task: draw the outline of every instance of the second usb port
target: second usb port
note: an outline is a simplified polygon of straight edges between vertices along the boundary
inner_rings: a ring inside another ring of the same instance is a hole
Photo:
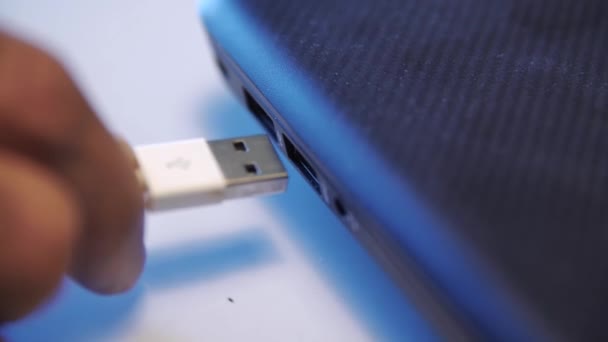
[[[272,119],[268,114],[262,107],[253,97],[247,90],[243,89],[246,103],[247,106],[250,111],[258,120],[265,128],[273,139],[276,139],[275,125]]]
[[[286,151],[289,158],[318,193],[321,193],[321,186],[316,172],[310,164],[305,158],[287,137],[283,134],[283,139],[285,146]]]

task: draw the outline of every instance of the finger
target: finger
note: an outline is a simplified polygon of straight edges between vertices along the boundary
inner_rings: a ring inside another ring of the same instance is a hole
[[[54,176],[39,166],[6,151],[0,148],[0,323],[18,319],[30,312],[54,292],[70,263],[71,253],[79,223],[75,201],[67,188]]]
[[[78,236],[78,242],[75,247],[71,273],[76,280],[85,286],[100,293],[111,293],[123,291],[131,287],[141,272],[144,260],[143,233],[143,200],[132,167],[119,146],[97,118],[66,72],[55,60],[38,50],[5,36],[8,48],[0,49],[0,72],[4,79],[0,86],[0,128],[4,136],[0,138],[0,143],[22,150],[54,170],[62,177],[76,195],[82,213],[83,227]]]
[[[72,274],[86,286],[100,293],[114,293],[126,290],[133,285],[141,273],[145,257],[145,251],[143,243],[143,198],[129,161],[123,157],[122,151],[109,134],[99,126],[86,129],[89,133],[81,141],[82,153],[78,158],[63,163],[62,168],[64,173],[81,195],[86,225],[79,243],[76,247]]]

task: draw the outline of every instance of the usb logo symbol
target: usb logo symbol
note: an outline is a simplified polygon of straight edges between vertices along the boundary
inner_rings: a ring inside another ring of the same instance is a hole
[[[177,169],[185,171],[189,169],[191,165],[191,161],[182,157],[179,157],[171,161],[166,164],[167,169],[174,170],[172,169]]]

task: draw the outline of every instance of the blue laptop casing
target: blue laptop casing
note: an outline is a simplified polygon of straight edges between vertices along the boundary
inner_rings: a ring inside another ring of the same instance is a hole
[[[525,341],[556,340],[605,340],[608,336],[604,316],[608,301],[608,41],[608,2],[597,0],[375,0],[203,0],[201,14],[228,84],[265,126],[278,145],[299,168],[319,194],[386,269],[408,296],[414,297],[421,311],[449,338]]]

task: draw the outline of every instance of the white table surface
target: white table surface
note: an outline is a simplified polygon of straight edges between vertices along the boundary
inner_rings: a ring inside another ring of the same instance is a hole
[[[149,216],[147,222],[146,240],[149,256],[143,278],[131,292],[115,297],[100,297],[87,292],[67,280],[56,298],[49,305],[22,322],[4,327],[0,331],[10,341],[331,341],[420,340],[427,328],[378,267],[289,165],[290,177],[289,192],[275,197],[241,200],[206,208]],[[159,142],[195,137],[220,138],[263,132],[259,126],[232,97],[217,71],[193,0],[113,0],[97,1],[75,0],[1,0],[0,5],[0,27],[24,34],[49,48],[62,58],[103,120],[115,131],[135,144]]]

